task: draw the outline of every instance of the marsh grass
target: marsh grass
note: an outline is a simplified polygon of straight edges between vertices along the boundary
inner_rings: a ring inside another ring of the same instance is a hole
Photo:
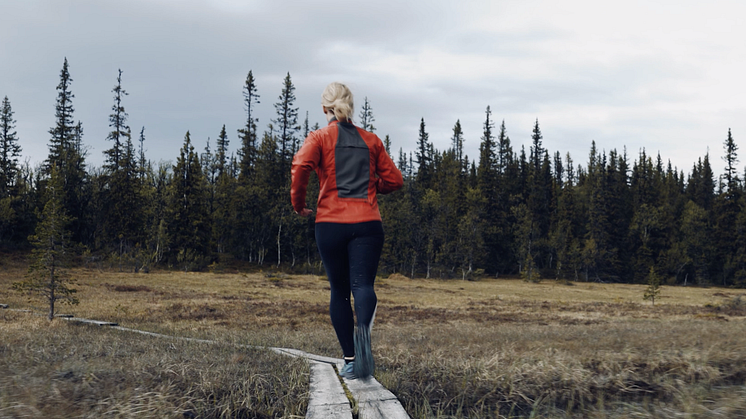
[[[409,279],[397,276],[377,279],[379,307],[372,339],[378,380],[395,393],[413,418],[677,418],[746,418],[746,307],[741,290],[710,288],[663,287],[654,307],[643,303],[644,285],[545,282],[534,284],[515,279],[483,279],[479,281]],[[328,284],[314,275],[286,275],[276,272],[218,273],[157,272],[134,274],[78,269],[80,305],[73,308],[76,316],[116,321],[125,326],[174,335],[213,339],[221,344],[207,345],[154,339],[108,330],[35,320],[31,328],[23,327],[30,315],[1,311],[2,354],[3,378],[0,397],[0,417],[15,417],[13,412],[69,411],[79,413],[57,417],[126,417],[138,411],[137,417],[304,417],[309,368],[304,364],[261,351],[247,352],[236,345],[282,346],[329,356],[341,355],[328,316]],[[23,263],[0,272],[0,301],[16,308],[36,308],[41,305],[9,291],[8,285]]]
[[[29,318],[27,314],[6,314],[3,326],[3,339],[0,347],[0,418],[38,417],[43,418],[140,418],[254,418],[303,417],[307,406],[309,377],[307,364],[303,361],[278,355],[266,350],[236,348],[230,345],[212,345],[143,337],[107,328],[55,321],[51,323],[38,317]]]

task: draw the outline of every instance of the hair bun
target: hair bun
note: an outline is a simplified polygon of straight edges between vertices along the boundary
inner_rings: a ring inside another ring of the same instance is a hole
[[[351,122],[353,118],[354,106],[354,102],[352,93],[346,85],[338,82],[332,82],[327,86],[322,94],[322,105],[333,112],[338,121],[346,120]]]

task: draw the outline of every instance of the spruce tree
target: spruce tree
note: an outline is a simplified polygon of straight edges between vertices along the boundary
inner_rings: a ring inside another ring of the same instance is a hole
[[[240,171],[240,179],[242,183],[246,184],[251,176],[252,171],[256,161],[257,147],[257,136],[256,132],[258,119],[254,116],[253,111],[255,105],[260,103],[255,80],[252,71],[249,71],[243,87],[244,107],[247,116],[245,127],[238,130],[238,136],[241,143],[238,152]]]
[[[652,305],[656,304],[655,303],[655,299],[659,297],[661,292],[661,281],[659,276],[656,272],[654,266],[650,266],[649,272],[647,278],[647,287],[644,293],[643,300],[651,300]]]
[[[123,103],[124,97],[128,95],[122,85],[122,70],[118,71],[116,86],[112,89],[114,102],[109,119],[110,132],[106,139],[112,142],[111,148],[103,152],[106,157],[105,170],[101,177],[104,183],[100,191],[102,204],[102,238],[109,244],[113,251],[112,255],[119,263],[119,267],[122,271],[126,262],[133,262],[135,272],[147,263],[144,254],[134,254],[142,243],[145,218],[144,201],[142,197],[143,183],[141,162],[138,162],[138,155],[133,144],[130,128],[127,124],[128,115]],[[144,141],[144,128],[141,132],[141,149]],[[140,160],[144,160],[144,151],[141,150]]]
[[[20,155],[21,149],[15,128],[14,112],[12,110],[10,102],[6,95],[0,108],[0,199],[8,198],[14,195],[13,188],[16,182],[16,178],[19,172],[18,159]]]
[[[146,138],[144,133],[145,129],[144,125],[141,129],[138,141],[139,143],[138,156],[139,154],[138,161],[138,172],[141,178],[144,178],[149,163],[146,158],[145,153],[144,143]]]
[[[370,104],[366,95],[360,114],[360,127],[366,130],[374,133],[376,129],[373,125],[374,120],[375,121]]]
[[[731,197],[737,194],[739,185],[738,171],[737,167],[738,159],[737,152],[738,148],[732,136],[731,129],[729,128],[727,137],[724,143],[724,148],[725,154],[723,159],[726,163],[725,172],[725,182],[729,193]]]
[[[168,211],[170,240],[172,251],[171,257],[173,262],[177,263],[186,271],[202,267],[209,257],[209,241],[211,233],[207,203],[207,184],[198,154],[194,150],[188,130],[173,172]]]
[[[118,69],[117,85],[111,90],[114,94],[114,103],[112,107],[112,112],[109,117],[109,126],[112,130],[107,137],[108,140],[113,142],[112,148],[105,152],[111,171],[118,170],[120,157],[123,152],[124,144],[127,138],[131,138],[130,129],[127,123],[128,115],[125,110],[122,102],[124,97],[129,94],[122,88],[122,70]]]
[[[463,160],[463,147],[464,141],[462,128],[459,120],[457,120],[453,128],[453,134],[451,138],[451,150],[453,150],[454,157],[458,160],[459,164],[461,164]]]
[[[472,278],[477,261],[483,258],[485,250],[485,244],[483,235],[485,219],[482,212],[485,205],[484,199],[481,191],[477,188],[468,188],[466,191],[466,211],[459,221],[458,230],[458,243],[456,253],[461,261],[460,266],[462,275],[462,279]]]
[[[3,100],[0,110],[0,243],[8,241],[12,238],[19,216],[23,217],[23,209],[20,200],[21,189],[20,171],[18,160],[21,150],[15,129],[15,122],[10,102],[7,96]]]
[[[431,183],[431,173],[432,165],[430,149],[431,145],[429,141],[429,135],[426,130],[424,118],[421,118],[417,142],[417,147],[415,153],[415,161],[417,164],[416,186],[421,190],[427,189]]]
[[[496,148],[495,139],[492,131],[494,128],[494,122],[492,119],[492,113],[488,105],[485,114],[486,116],[483,125],[483,134],[481,139],[479,163],[477,175],[480,188],[487,198],[488,202],[493,202],[496,198],[495,194],[496,180]]]
[[[383,141],[384,147],[388,155],[391,156],[391,141],[389,135],[387,134],[384,139]]]
[[[552,244],[557,256],[556,267],[557,279],[572,280],[578,281],[580,269],[580,240],[582,233],[580,229],[581,219],[577,201],[576,181],[572,158],[568,152],[565,161],[565,180],[561,183],[557,204],[557,218],[551,236]]]
[[[296,135],[300,129],[298,122],[298,108],[294,106],[296,98],[294,93],[295,89],[289,72],[283,82],[283,87],[277,102],[274,105],[277,117],[273,121],[276,127],[279,138],[280,154],[281,158],[280,162],[282,170],[280,175],[283,182],[289,178],[290,168],[291,161],[298,147],[298,140]]]
[[[72,103],[74,96],[70,90],[71,78],[67,59],[65,58],[60,75],[60,82],[57,87],[56,120],[55,126],[49,130],[50,135],[49,154],[44,164],[44,174],[49,175],[52,166],[56,166],[62,179],[65,191],[63,195],[63,205],[73,219],[70,229],[73,241],[81,241],[85,234],[84,230],[88,227],[85,221],[86,212],[85,208],[89,200],[84,189],[87,178],[85,162],[85,151],[82,144],[83,129],[81,122],[75,123],[73,117],[74,109]]]
[[[681,264],[676,271],[675,275],[683,274],[685,286],[689,281],[689,276],[695,284],[704,286],[710,283],[710,264],[713,258],[712,230],[709,221],[707,212],[693,201],[689,200],[686,204],[680,222],[680,235],[673,250],[678,257],[676,258]]]
[[[45,189],[44,198],[46,202],[40,215],[35,234],[28,238],[34,248],[32,252],[32,262],[25,280],[13,284],[14,289],[40,297],[48,303],[48,320],[53,320],[55,313],[55,306],[57,302],[77,304],[79,300],[73,295],[78,291],[70,286],[76,282],[66,271],[71,255],[70,242],[70,234],[68,230],[71,220],[63,204],[65,191],[62,175],[54,164],[48,168],[50,176]]]
[[[729,129],[727,137],[724,143],[724,155],[723,159],[726,163],[725,171],[719,192],[714,203],[715,225],[715,234],[717,250],[717,265],[720,269],[718,275],[723,286],[732,285],[734,281],[734,275],[738,268],[739,256],[737,252],[737,244],[738,238],[736,232],[740,209],[739,203],[741,195],[739,178],[736,166],[738,162],[737,152],[738,148]]]
[[[49,154],[45,166],[46,173],[50,172],[52,166],[57,166],[64,178],[67,169],[68,157],[73,148],[74,138],[76,129],[73,117],[74,109],[72,103],[74,96],[70,90],[70,85],[72,81],[69,71],[67,58],[66,57],[60,75],[60,82],[57,87],[56,122],[55,126],[50,129],[51,138],[49,148]]]

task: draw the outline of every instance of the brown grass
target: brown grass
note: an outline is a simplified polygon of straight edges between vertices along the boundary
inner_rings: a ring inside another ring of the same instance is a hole
[[[566,285],[550,281],[534,284],[512,279],[474,281],[409,279],[399,275],[376,280],[379,306],[373,339],[378,368],[376,377],[398,396],[413,418],[584,417],[669,417],[724,418],[746,417],[746,336],[744,330],[746,303],[739,289],[664,287],[654,307],[642,300],[645,285],[581,283]],[[220,363],[238,358],[235,344],[286,346],[328,356],[341,355],[328,316],[328,283],[316,276],[262,272],[237,274],[165,272],[135,274],[78,269],[80,306],[63,308],[76,316],[117,321],[122,325],[175,335],[216,339],[224,344],[208,348],[224,348],[210,355],[214,363],[203,367],[200,380],[210,376]],[[47,342],[53,330],[74,330],[79,339],[91,339],[96,348],[95,335],[120,340],[119,347],[149,345],[148,349],[132,349],[134,354],[149,353],[128,370],[137,371],[121,388],[108,384],[117,400],[135,400],[134,387],[158,393],[159,380],[134,385],[144,375],[152,376],[176,361],[168,361],[170,343],[108,331],[58,324],[50,327],[38,319],[35,328],[27,330],[19,326],[29,314],[3,312],[0,333],[11,331],[19,342]],[[21,262],[0,273],[0,301],[16,308],[42,309],[44,304],[30,300],[9,290],[13,275],[23,275]],[[299,390],[284,396],[267,389],[266,406],[278,400],[293,400],[271,410],[303,415],[304,395]],[[288,360],[266,360],[279,387],[287,374],[299,376],[308,372],[294,363],[290,370],[283,370]],[[180,343],[191,348],[181,362],[197,362],[206,345]],[[235,383],[227,379],[202,393],[232,394]],[[38,376],[53,381],[68,370],[57,366],[44,370]],[[35,356],[32,349],[14,356],[16,364],[30,365]],[[261,368],[260,354],[245,357],[241,368]],[[93,356],[78,348],[67,358],[81,363]],[[182,376],[180,391],[194,384],[195,375]],[[0,417],[7,415],[8,401],[0,401]],[[24,367],[6,363],[20,378]],[[107,368],[118,370],[114,363],[100,367],[102,376]],[[159,417],[155,406],[144,416]],[[179,402],[171,400],[168,409],[179,409]],[[222,417],[241,417],[234,409]],[[23,391],[26,385],[16,384],[16,391]],[[96,392],[85,397],[101,398]],[[303,379],[293,381],[299,388]],[[58,349],[71,354],[68,347]]]
[[[3,321],[3,340],[0,344],[0,418],[36,417],[41,418],[131,418],[135,417],[160,418],[251,418],[302,417],[307,407],[309,378],[307,364],[301,360],[284,357],[265,350],[243,349],[228,345],[211,345],[137,336],[107,328],[66,323],[59,320],[51,323],[24,313],[5,313]]]

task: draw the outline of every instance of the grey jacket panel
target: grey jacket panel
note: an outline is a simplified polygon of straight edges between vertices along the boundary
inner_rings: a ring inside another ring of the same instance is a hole
[[[370,177],[370,153],[367,145],[362,138],[354,125],[341,121],[338,125],[338,134],[337,143],[335,149],[335,160],[336,182],[339,198],[357,198],[368,199],[368,188]]]

